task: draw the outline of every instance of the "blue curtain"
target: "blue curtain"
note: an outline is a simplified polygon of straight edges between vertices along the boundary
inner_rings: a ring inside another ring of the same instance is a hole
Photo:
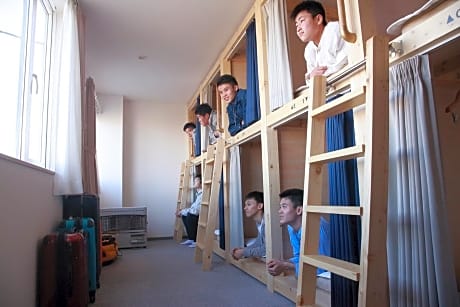
[[[331,244],[330,248],[332,257],[359,264],[360,252],[360,235],[361,231],[360,218],[355,216],[335,215],[330,215],[330,226]],[[329,174],[329,196],[331,205],[359,205],[359,193],[357,167],[356,159],[336,162],[328,164]],[[355,145],[353,111],[351,110],[327,119],[326,123],[327,145],[327,150],[332,151]],[[357,306],[358,294],[358,283],[334,274],[331,275],[331,306],[338,306],[342,307],[351,306]]]
[[[245,120],[244,118],[245,127],[250,125],[260,119],[259,89],[258,74],[257,56],[256,33],[255,21],[253,21],[248,27],[246,31],[247,47],[246,51],[247,63],[247,82],[246,105]]]
[[[195,122],[196,126],[195,132],[194,149],[195,155],[196,157],[201,155],[201,126],[197,118]],[[196,105],[197,107],[200,103],[200,98],[199,96],[197,98]]]

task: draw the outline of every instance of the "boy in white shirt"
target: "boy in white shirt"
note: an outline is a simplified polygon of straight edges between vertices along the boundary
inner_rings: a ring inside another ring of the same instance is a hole
[[[305,75],[307,85],[312,76],[321,75],[327,76],[336,72],[348,64],[346,43],[341,36],[338,22],[327,22],[324,8],[320,2],[310,1],[303,1],[295,7],[290,16],[295,22],[297,30],[297,35],[302,42],[307,43],[304,54],[305,59],[307,66],[307,72]]]

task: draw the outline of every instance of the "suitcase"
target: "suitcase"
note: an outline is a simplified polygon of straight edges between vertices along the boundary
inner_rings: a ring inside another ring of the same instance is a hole
[[[82,230],[85,235],[86,239],[87,251],[87,267],[89,282],[89,300],[91,303],[95,303],[97,283],[96,278],[97,271],[96,246],[96,240],[94,220],[91,218],[84,217],[86,218],[77,218],[75,219],[71,218],[64,221],[64,226],[66,230],[71,231],[78,230]]]
[[[102,229],[100,225],[100,220],[99,197],[96,195],[79,194],[81,195],[67,195],[63,196],[63,219],[67,219],[71,217],[75,218],[78,217],[89,217],[93,219],[95,223],[96,243],[96,265],[97,263],[96,282],[97,288],[99,288],[100,282],[99,283],[100,278],[102,262],[101,261],[101,239]]]
[[[39,269],[39,306],[46,307],[83,307],[88,305],[88,281],[86,257],[86,243],[83,234],[79,232],[75,233],[69,233],[62,230],[58,232],[49,234],[43,239],[40,250]]]

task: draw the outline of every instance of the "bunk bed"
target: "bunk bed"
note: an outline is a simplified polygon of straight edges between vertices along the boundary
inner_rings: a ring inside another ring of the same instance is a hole
[[[267,111],[266,102],[268,98],[266,83],[268,71],[265,65],[259,65],[259,80],[261,84],[261,119],[232,137],[227,135],[225,139],[225,151],[223,161],[226,210],[228,210],[229,193],[228,189],[229,177],[229,149],[235,146],[260,146],[261,156],[256,159],[263,165],[261,173],[256,180],[263,181],[263,191],[265,192],[266,218],[267,257],[281,256],[287,250],[283,243],[286,239],[276,222],[278,195],[281,190],[291,184],[283,181],[287,169],[284,164],[290,159],[284,141],[304,139],[299,147],[305,148],[305,139],[306,121],[311,102],[310,91],[304,88],[296,98],[275,110]],[[446,1],[432,0],[419,10],[402,18],[389,28],[391,36],[399,35],[391,41],[388,47],[390,55],[389,65],[394,65],[417,54],[438,50],[442,46],[449,46],[449,53],[457,53],[460,48],[460,34],[459,19],[460,1]],[[264,261],[252,259],[232,260],[228,248],[222,250],[215,241],[214,252],[253,277],[266,284],[269,290],[278,292],[299,304],[298,280],[292,275],[273,277],[267,274]],[[213,67],[195,96],[204,97],[205,88],[215,78],[216,74],[235,73],[235,68],[238,64],[232,63],[232,56],[238,52],[239,45],[243,42],[242,38],[244,30],[254,17],[258,25],[257,34],[263,38],[265,30],[262,13],[262,5],[265,1],[255,1],[254,7],[249,12],[223,52],[221,57]],[[358,56],[342,71],[326,80],[330,96],[343,90],[351,77],[355,80],[351,88],[346,88],[359,98],[364,94],[363,88],[367,78],[363,54],[360,60]],[[327,305],[330,299],[330,284],[320,279],[317,284],[316,297],[318,304]],[[357,139],[365,138],[364,119],[362,110],[358,108],[354,112],[357,120],[356,126]],[[263,39],[258,39],[259,63],[267,63],[266,49]],[[227,226],[225,234],[227,243],[229,240],[229,218],[226,212],[225,222]],[[204,158],[196,156],[191,162],[196,165],[200,165]],[[289,136],[291,132],[283,134],[283,130],[292,128],[299,136]],[[221,113],[221,126],[226,127],[225,112]],[[297,182],[303,182],[303,175],[297,175]],[[364,181],[361,169],[359,182]],[[448,62],[458,65],[458,60],[453,60]],[[360,28],[360,21],[354,26]],[[300,157],[305,160],[305,152]],[[367,37],[362,38],[364,44]],[[357,5],[359,1],[352,2]],[[298,131],[304,130],[303,134]]]

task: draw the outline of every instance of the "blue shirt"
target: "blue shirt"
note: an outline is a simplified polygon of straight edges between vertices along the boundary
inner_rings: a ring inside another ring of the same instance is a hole
[[[289,225],[287,225],[287,227],[289,234],[291,246],[292,247],[293,257],[288,260],[295,265],[295,275],[298,276],[299,262],[300,247],[301,241],[301,236],[302,228],[300,227],[298,231],[295,231],[293,227]]]
[[[296,277],[298,276],[299,264],[300,247],[301,241],[301,237],[302,227],[296,232],[290,225],[286,225],[288,230],[293,253],[293,257],[288,260],[295,265],[295,273]],[[319,254],[323,255],[330,256],[330,249],[329,226],[329,222],[321,216],[320,221],[320,233],[319,246],[318,248]],[[317,274],[320,274],[326,271],[326,270],[319,268],[317,270]]]
[[[239,89],[233,101],[230,102],[227,106],[227,111],[229,122],[228,130],[231,136],[235,135],[245,127],[244,121],[246,109],[246,89]]]

